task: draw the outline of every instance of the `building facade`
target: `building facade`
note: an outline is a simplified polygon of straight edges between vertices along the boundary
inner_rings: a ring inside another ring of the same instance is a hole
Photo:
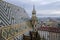
[[[45,40],[60,40],[60,28],[54,27],[40,27],[38,33],[39,33],[41,38],[43,38],[44,36]]]

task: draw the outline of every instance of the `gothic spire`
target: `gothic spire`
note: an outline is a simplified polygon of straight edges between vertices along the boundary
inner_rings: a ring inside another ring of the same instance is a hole
[[[35,5],[33,5],[33,12],[35,9]]]
[[[33,7],[33,13],[36,13],[35,6],[34,4]]]

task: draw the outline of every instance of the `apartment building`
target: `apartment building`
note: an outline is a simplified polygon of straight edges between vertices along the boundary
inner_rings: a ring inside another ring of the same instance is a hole
[[[39,33],[41,38],[43,38],[44,36],[45,40],[60,40],[60,28],[54,27],[40,27],[38,30]]]

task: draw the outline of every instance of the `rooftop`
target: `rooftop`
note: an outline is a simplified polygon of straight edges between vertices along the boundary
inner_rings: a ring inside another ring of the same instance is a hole
[[[38,28],[38,30],[45,31],[57,33],[60,33],[60,28],[56,27],[42,27]]]

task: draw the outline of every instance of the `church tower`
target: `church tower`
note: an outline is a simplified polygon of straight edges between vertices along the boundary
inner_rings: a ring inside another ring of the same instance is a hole
[[[33,6],[32,17],[32,26],[34,31],[36,31],[37,20],[36,13],[35,6]]]

